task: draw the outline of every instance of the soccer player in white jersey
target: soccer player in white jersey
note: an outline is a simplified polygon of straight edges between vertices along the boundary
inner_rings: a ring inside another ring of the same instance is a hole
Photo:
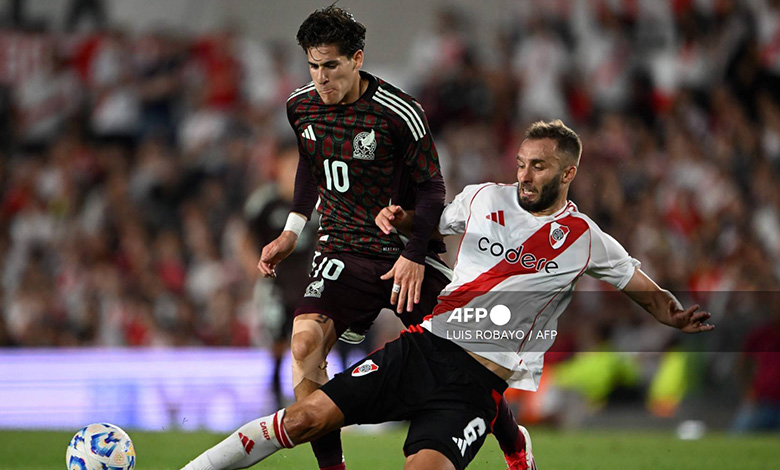
[[[554,330],[558,317],[569,303],[577,279],[584,273],[606,281],[625,293],[661,322],[690,334],[712,330],[708,314],[695,305],[684,309],[675,297],[652,281],[616,240],[605,233],[567,199],[568,189],[576,174],[581,152],[580,138],[560,121],[534,123],[528,130],[517,155],[517,184],[510,185],[488,184],[469,186],[445,208],[438,228],[442,235],[463,233],[452,282],[444,289],[432,314],[419,326],[409,328],[396,339],[333,378],[319,390],[293,406],[248,423],[186,466],[185,470],[239,469],[248,467],[280,449],[306,442],[342,426],[400,420],[411,421],[405,445],[406,469],[463,469],[475,456],[496,418],[496,406],[507,387],[536,391],[541,375],[544,353],[551,344],[550,336],[533,333]],[[375,222],[386,233],[403,229],[411,218],[396,205],[383,208]],[[528,431],[520,427],[526,442],[521,461],[513,463],[516,469],[536,469]]]

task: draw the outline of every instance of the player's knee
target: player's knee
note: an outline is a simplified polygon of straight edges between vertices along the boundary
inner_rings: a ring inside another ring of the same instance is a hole
[[[300,402],[288,409],[284,417],[283,424],[291,439],[296,444],[307,442],[321,436],[333,427],[327,418],[327,414],[317,407],[305,402]]]
[[[307,331],[302,331],[304,332],[295,333],[291,340],[291,352],[294,361],[302,362],[318,351],[322,346],[314,335]]]

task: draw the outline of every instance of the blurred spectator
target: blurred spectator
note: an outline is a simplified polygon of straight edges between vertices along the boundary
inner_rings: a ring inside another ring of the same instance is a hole
[[[745,344],[738,367],[739,374],[743,380],[744,392],[743,404],[736,417],[733,426],[733,432],[740,433],[763,431],[780,431],[780,311],[777,299],[773,299],[774,305],[770,306],[770,320],[751,331]]]
[[[48,145],[64,130],[69,119],[73,118],[80,109],[81,103],[81,85],[73,69],[68,67],[66,60],[55,44],[49,43],[44,51],[47,59],[33,75],[21,83],[14,94],[16,138],[24,151],[36,154],[43,153]]]
[[[71,0],[68,10],[66,21],[66,28],[70,31],[77,30],[83,22],[83,17],[91,18],[95,29],[102,29],[105,25],[107,21],[104,0]]]
[[[527,32],[518,46],[511,66],[518,78],[520,90],[519,114],[524,121],[559,118],[569,120],[562,86],[564,77],[570,67],[568,51],[549,23],[543,17],[531,17],[526,27]]]
[[[135,44],[135,65],[139,71],[137,82],[141,102],[140,131],[140,137],[144,138],[148,136],[163,137],[171,143],[174,138],[182,91],[185,60],[184,46],[179,39],[164,33],[156,33],[142,36]]]

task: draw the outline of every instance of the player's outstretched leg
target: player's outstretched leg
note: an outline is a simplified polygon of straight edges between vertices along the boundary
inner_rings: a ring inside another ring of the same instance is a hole
[[[341,427],[344,422],[344,415],[328,396],[322,392],[317,391],[306,399],[291,406],[288,410],[283,409],[271,415],[250,422],[244,425],[217,445],[208,450],[186,465],[182,470],[233,470],[247,468],[259,462],[282,448],[291,448],[297,444],[311,441]]]
[[[309,396],[328,380],[326,359],[328,354],[337,340],[335,328],[333,320],[324,315],[318,314],[304,314],[296,316],[293,325],[293,332],[291,342],[294,393],[298,402]],[[345,466],[339,428],[312,442],[312,449],[321,469],[336,470],[344,470]]]
[[[536,468],[531,451],[531,443],[527,430],[519,425],[508,404],[503,396],[498,406],[496,419],[493,426],[493,432],[504,454],[509,470],[535,470]]]

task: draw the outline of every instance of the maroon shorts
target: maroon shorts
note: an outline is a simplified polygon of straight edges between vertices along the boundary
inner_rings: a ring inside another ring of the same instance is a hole
[[[365,333],[373,323],[382,308],[391,309],[395,312],[396,307],[390,304],[390,299],[393,280],[381,280],[380,277],[391,269],[395,263],[394,259],[373,258],[366,256],[347,253],[322,253],[318,252],[314,255],[310,277],[311,281],[294,315],[313,313],[326,315],[334,321],[337,337],[349,328],[359,333]],[[425,316],[430,314],[436,304],[439,293],[450,282],[451,272],[442,261],[429,256],[426,260],[424,278],[421,289],[420,303],[416,304],[412,312],[396,314],[406,326],[419,324]]]

